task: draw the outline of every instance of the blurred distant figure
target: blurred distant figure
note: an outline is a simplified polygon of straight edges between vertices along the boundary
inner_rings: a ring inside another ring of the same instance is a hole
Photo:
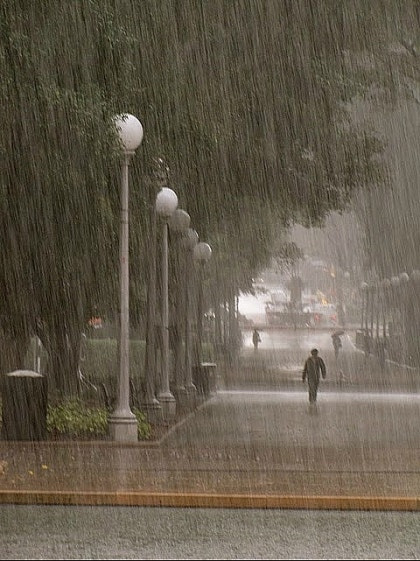
[[[311,356],[306,359],[302,375],[302,382],[308,381],[309,395],[309,401],[310,405],[315,405],[316,403],[319,384],[321,375],[324,380],[326,377],[326,367],[322,358],[318,354],[318,349],[311,349]]]
[[[331,335],[332,339],[332,343],[334,348],[335,358],[337,361],[338,359],[340,349],[342,346],[342,344],[340,336],[336,333],[335,333]]]
[[[261,341],[261,339],[260,334],[256,328],[255,328],[253,332],[252,339],[254,347],[254,351],[258,349],[258,345]]]
[[[385,369],[386,363],[386,348],[385,341],[377,338],[376,345],[377,354],[380,366],[383,369]]]

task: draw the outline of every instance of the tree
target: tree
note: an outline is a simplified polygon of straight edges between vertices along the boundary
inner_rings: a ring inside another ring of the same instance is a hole
[[[47,1],[42,3],[4,2],[1,8],[1,53],[0,60],[2,76],[1,101],[2,138],[0,142],[2,176],[1,183],[2,272],[0,281],[2,292],[7,295],[5,311],[9,333],[27,337],[32,333],[38,334],[49,353],[49,372],[52,384],[65,393],[76,392],[80,336],[88,316],[94,305],[113,290],[112,277],[104,272],[113,270],[112,263],[115,254],[115,218],[111,207],[118,199],[111,191],[111,162],[117,162],[116,134],[111,128],[112,99],[106,99],[94,77],[96,70],[87,66],[84,57],[76,56],[72,34],[83,24],[83,8],[78,4],[69,4],[63,12],[57,3]],[[97,30],[93,21],[87,23],[90,44],[95,45],[104,29]],[[59,21],[64,18],[67,33],[58,33],[54,23]],[[88,48],[87,41],[82,55],[95,59],[95,47]],[[23,351],[15,355],[15,367],[22,367]],[[10,368],[12,360],[4,368]]]
[[[128,111],[139,116],[145,128],[145,139],[132,164],[132,252],[136,257],[131,288],[138,311],[144,308],[146,276],[140,265],[147,253],[150,218],[150,192],[146,179],[152,160],[160,155],[168,162],[175,190],[202,238],[221,250],[220,266],[214,267],[213,287],[222,276],[220,300],[231,299],[269,257],[275,226],[285,228],[297,221],[315,225],[332,210],[345,207],[354,192],[381,180],[381,165],[373,158],[382,147],[374,136],[354,128],[346,117],[346,104],[367,85],[382,78],[358,61],[361,53],[380,47],[389,38],[384,32],[388,15],[379,2],[343,1],[314,2],[307,0],[261,3],[245,0],[229,4],[223,0],[197,4],[193,0],[145,2],[94,0],[88,2],[4,0],[1,7],[0,48],[0,107],[4,133],[0,142],[2,178],[0,198],[2,227],[4,233],[2,291],[12,290],[4,327],[27,338],[32,329],[41,336],[51,359],[50,371],[60,391],[75,392],[79,334],[92,308],[98,305],[112,313],[116,308],[116,268],[118,244],[118,149],[111,122],[113,114]]]

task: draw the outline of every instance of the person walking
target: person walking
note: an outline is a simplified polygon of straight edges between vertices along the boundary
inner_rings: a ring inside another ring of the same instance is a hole
[[[332,337],[332,342],[334,349],[335,357],[336,361],[338,360],[339,352],[339,351],[342,346],[342,344],[340,336],[338,333],[333,333],[331,337]]]
[[[252,339],[255,352],[258,348],[258,345],[260,341],[261,343],[261,338],[259,333],[257,329],[255,328],[253,332]]]
[[[309,397],[309,401],[310,405],[315,405],[317,400],[317,394],[321,375],[324,380],[326,377],[326,367],[323,359],[318,354],[318,349],[311,349],[311,355],[306,359],[302,374],[302,382],[308,381]]]

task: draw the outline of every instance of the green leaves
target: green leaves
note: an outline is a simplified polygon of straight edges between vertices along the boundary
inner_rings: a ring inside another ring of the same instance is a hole
[[[62,402],[56,405],[49,405],[47,415],[47,429],[50,434],[65,435],[69,437],[97,437],[102,438],[106,436],[108,432],[108,425],[109,413],[105,407],[97,408],[89,407],[80,400],[76,399]],[[146,440],[150,438],[151,434],[151,427],[142,411],[135,409],[133,411],[137,419],[138,425],[138,436],[140,440]]]

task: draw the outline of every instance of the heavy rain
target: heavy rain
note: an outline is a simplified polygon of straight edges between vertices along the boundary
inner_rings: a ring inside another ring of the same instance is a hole
[[[31,0],[3,0],[0,5],[0,255],[0,482],[1,558],[365,558],[419,558],[420,416],[420,161],[417,150],[420,127],[420,0]]]

